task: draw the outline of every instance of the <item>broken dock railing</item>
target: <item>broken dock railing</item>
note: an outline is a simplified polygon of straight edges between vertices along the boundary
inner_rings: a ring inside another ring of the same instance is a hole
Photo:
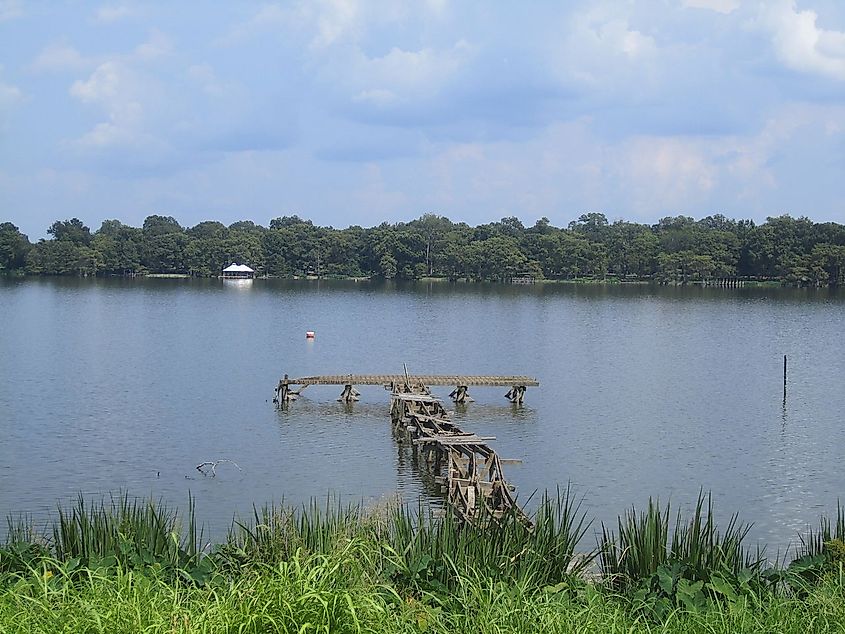
[[[308,385],[344,385],[339,401],[347,403],[357,401],[360,395],[354,385],[382,385],[391,392],[391,418],[394,431],[399,438],[405,437],[410,440],[412,451],[421,456],[459,518],[469,523],[483,516],[496,521],[508,515],[514,515],[529,528],[531,522],[513,498],[514,487],[505,480],[502,466],[505,461],[487,444],[495,437],[487,437],[464,431],[453,422],[439,399],[430,393],[430,386],[457,386],[449,396],[457,403],[471,402],[468,392],[469,386],[505,386],[510,388],[506,396],[513,404],[522,404],[527,386],[539,386],[537,379],[524,376],[420,375],[349,375],[308,376],[291,380],[286,374],[277,386],[274,402],[281,407],[296,399]]]

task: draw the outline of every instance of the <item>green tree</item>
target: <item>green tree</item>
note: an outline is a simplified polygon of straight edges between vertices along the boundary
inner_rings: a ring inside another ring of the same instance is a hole
[[[20,270],[25,266],[27,254],[31,247],[28,237],[20,232],[17,226],[9,222],[0,223],[0,270]]]
[[[832,287],[837,287],[845,283],[845,246],[835,245],[825,243],[815,245],[810,256],[810,278],[818,285],[828,285]]]
[[[85,245],[89,245],[92,238],[89,228],[76,218],[68,220],[54,222],[47,231],[55,240],[72,242],[76,244]]]
[[[183,230],[180,224],[171,216],[152,215],[145,218],[143,225],[144,234],[150,236],[155,236],[174,233],[181,233]]]
[[[143,222],[142,241],[140,247],[141,263],[148,270],[155,273],[184,273],[188,271],[186,263],[186,248],[188,241],[187,237],[181,226],[173,217],[156,215],[150,215]]]
[[[97,271],[114,275],[125,275],[138,273],[141,268],[139,246],[142,241],[142,230],[125,225],[116,220],[105,220],[98,231],[94,234],[90,246],[96,252]]]
[[[607,218],[604,213],[592,212],[590,213],[582,214],[577,221],[573,221],[569,225],[570,230],[583,235],[593,241],[602,242],[606,242],[610,232]]]
[[[434,275],[436,271],[435,266],[446,244],[446,237],[452,226],[451,221],[445,217],[429,213],[410,223],[409,227],[418,230],[423,239],[425,251],[424,260],[424,274],[430,276]]]

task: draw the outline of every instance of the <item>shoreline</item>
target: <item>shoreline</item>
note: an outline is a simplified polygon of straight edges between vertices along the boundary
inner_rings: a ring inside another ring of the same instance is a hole
[[[462,284],[470,285],[489,284],[505,287],[516,287],[544,285],[601,286],[647,286],[701,288],[783,288],[821,290],[837,290],[837,287],[792,284],[785,280],[771,279],[738,279],[738,284],[732,286],[715,282],[695,280],[686,283],[678,282],[662,282],[647,278],[622,280],[611,278],[602,278],[536,279],[529,283],[520,283],[498,280],[475,280],[464,278],[451,279],[447,277],[438,277],[428,276],[412,279],[363,276],[281,276],[264,275],[250,278],[254,280],[315,281],[388,282],[415,283]],[[23,273],[15,271],[0,271],[0,277],[23,279],[80,279],[84,278],[103,279],[157,279],[206,280],[223,279],[219,276],[192,275],[185,273],[152,273],[127,275],[109,274],[83,275],[56,275]]]

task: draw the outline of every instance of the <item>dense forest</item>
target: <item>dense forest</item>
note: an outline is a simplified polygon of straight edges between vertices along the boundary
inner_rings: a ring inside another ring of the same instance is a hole
[[[474,227],[430,213],[410,222],[340,229],[317,226],[294,215],[275,218],[265,227],[245,220],[227,226],[210,220],[185,229],[172,217],[150,215],[139,229],[108,219],[94,233],[77,218],[56,222],[47,230],[50,238],[33,243],[10,222],[0,224],[0,270],[39,275],[138,275],[160,273],[215,276],[230,262],[244,263],[269,276],[371,277],[409,279],[425,277],[501,281],[529,274],[537,279],[650,280],[661,283],[694,283],[729,277],[779,281],[790,285],[835,286],[845,284],[845,226],[835,223],[815,223],[805,217],[775,216],[760,224],[713,215],[697,221],[686,216],[666,217],[654,225],[608,220],[603,213],[587,213],[563,228],[552,226],[546,217],[527,227],[514,216]]]

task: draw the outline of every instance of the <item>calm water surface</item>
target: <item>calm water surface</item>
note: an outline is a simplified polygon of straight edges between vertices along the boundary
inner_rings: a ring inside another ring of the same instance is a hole
[[[297,503],[330,493],[368,501],[399,492],[406,501],[429,495],[409,455],[400,450],[390,435],[387,392],[377,387],[361,388],[362,400],[349,408],[334,401],[341,387],[312,387],[286,411],[277,411],[269,400],[280,375],[401,372],[403,361],[412,373],[530,374],[542,381],[520,409],[507,403],[503,387],[470,390],[476,401],[455,414],[466,429],[495,437],[500,455],[525,461],[506,470],[524,500],[534,491],[573,483],[592,517],[604,522],[652,495],[688,507],[701,487],[712,491],[718,511],[754,522],[753,537],[776,548],[795,540],[795,532],[824,512],[832,512],[845,489],[843,418],[845,407],[845,295],[824,291],[618,287],[534,286],[258,281],[246,289],[216,281],[156,280],[0,279],[0,514],[26,512],[39,519],[80,492],[98,495],[118,490],[159,497],[184,507],[190,492],[197,497],[199,514],[212,531],[224,531],[234,515],[247,515],[254,504],[283,500]],[[221,463],[216,479],[201,477],[194,465],[223,457],[237,462],[242,471]],[[783,402],[782,355],[789,355],[788,399]],[[316,330],[316,341],[306,341],[305,330]],[[444,398],[451,388],[435,390]]]

